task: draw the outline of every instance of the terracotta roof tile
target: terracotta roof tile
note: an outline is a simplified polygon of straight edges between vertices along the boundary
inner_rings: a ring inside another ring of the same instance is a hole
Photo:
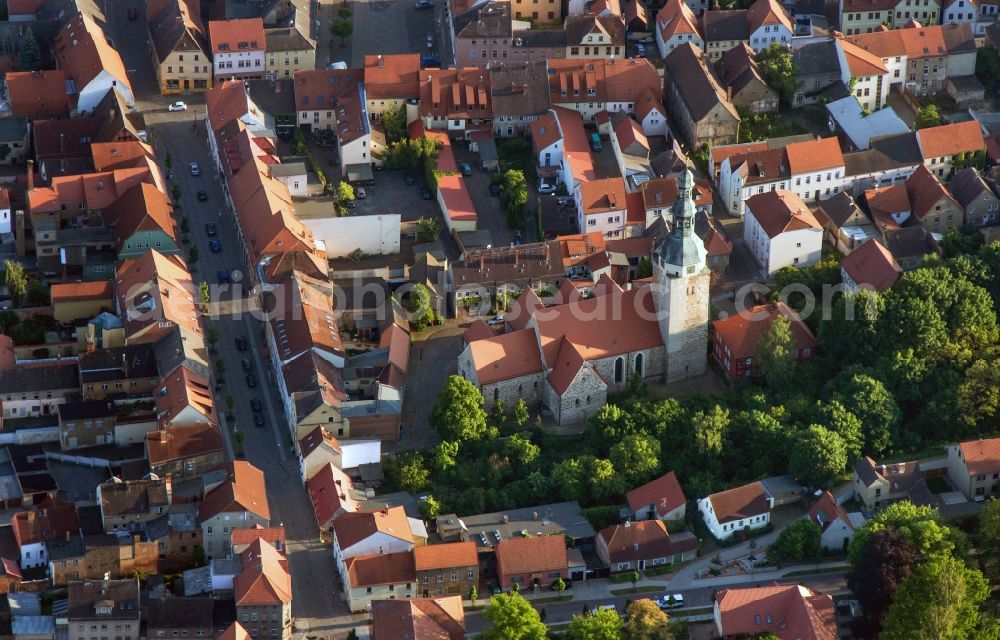
[[[213,424],[193,424],[152,431],[146,434],[146,451],[151,466],[156,466],[179,460],[208,455],[215,452],[222,452],[224,448],[223,437],[218,427]]]
[[[453,221],[474,221],[478,218],[476,208],[466,187],[464,177],[460,175],[449,174],[438,177],[437,187],[439,194],[445,205],[445,214]]]
[[[464,340],[468,343],[478,340],[492,338],[498,335],[486,322],[481,319],[475,319],[470,325],[463,334]]]
[[[313,507],[317,522],[322,529],[326,527],[331,520],[346,512],[356,512],[359,508],[358,503],[351,497],[352,483],[350,478],[331,462],[321,468],[307,482],[307,488]]]
[[[52,304],[91,300],[110,300],[114,297],[112,283],[109,279],[100,281],[68,283],[53,283],[50,287],[50,296]]]
[[[809,518],[819,526],[824,531],[834,522],[839,519],[846,524],[849,528],[853,529],[854,527],[846,512],[829,491],[824,491],[820,498],[809,510]]]
[[[888,69],[880,56],[846,39],[839,39],[838,42],[843,52],[852,76],[857,77],[863,77],[887,74]]]
[[[770,327],[779,313],[789,319],[793,336],[798,349],[810,348],[815,349],[818,343],[811,331],[795,311],[780,301],[772,304],[755,306],[743,313],[738,313],[721,320],[712,321],[716,339],[721,339],[729,349],[732,357],[737,359],[753,357],[759,339]]]
[[[463,640],[465,636],[465,619],[461,595],[452,595],[433,598],[419,598],[404,600],[377,600],[372,602],[372,640]]]
[[[264,51],[266,47],[266,42],[262,18],[245,18],[247,19],[223,20],[214,20],[209,22],[209,37],[213,54],[224,53],[237,53],[241,51]]]
[[[779,190],[753,195],[746,202],[746,206],[749,212],[757,221],[770,238],[774,238],[785,232],[808,228],[822,230],[821,226],[811,211],[798,195],[791,191]]]
[[[1000,438],[994,438],[969,441],[958,444],[970,475],[978,475],[996,472],[1000,466]]]
[[[193,424],[208,423],[215,424],[217,419],[210,379],[182,364],[163,376],[160,387],[154,399],[159,421],[161,427],[178,427]],[[198,415],[189,417],[182,412],[189,408],[194,409]]]
[[[807,141],[789,144],[785,148],[790,170],[793,174],[801,174],[836,168],[845,166],[838,138],[834,136],[813,141]]]
[[[671,537],[664,522],[660,520],[643,520],[608,527],[597,533],[607,546],[610,563],[614,565],[620,562],[631,562],[644,559],[669,558],[676,554],[698,549],[698,540],[693,534],[686,532]]]
[[[426,545],[414,548],[413,552],[416,571],[443,569],[457,567],[478,566],[477,548],[475,543],[470,541]]]
[[[34,119],[67,116],[70,110],[70,99],[67,89],[67,78],[64,69],[17,72],[7,72],[5,79],[12,115],[16,117],[26,117]]]
[[[219,640],[251,640],[251,636],[246,630],[238,621],[235,621],[220,635]]]
[[[548,377],[548,382],[557,395],[562,396],[567,390],[582,368],[589,365],[572,342],[564,340],[556,357],[552,364]],[[571,300],[580,300],[579,296],[572,297],[564,295]],[[571,282],[566,279],[566,283]]]
[[[140,141],[130,140],[128,141],[115,141],[99,143],[95,142],[90,145],[93,162],[96,171],[106,171],[121,168],[126,168],[138,166],[136,161],[145,158],[155,158],[155,154],[149,145]]]
[[[784,640],[837,640],[838,634],[832,598],[799,585],[775,585],[767,587],[722,590],[717,594],[716,603],[719,613],[720,632],[724,635],[755,634],[769,630]]]
[[[123,261],[118,267],[114,282],[119,308],[129,310],[123,318],[126,336],[130,337],[151,326],[164,322],[170,322],[196,335],[202,334],[193,295],[196,290],[185,263],[177,256],[165,256],[154,249],[150,250],[138,258]]]
[[[696,16],[687,3],[683,0],[667,0],[656,16],[657,25],[661,32],[663,41],[667,42],[672,36],[691,34],[701,39]]]
[[[55,54],[60,66],[75,83],[76,92],[81,92],[99,75],[105,71],[111,75],[119,85],[125,88],[130,95],[132,90],[123,62],[119,54],[108,42],[104,32],[89,15],[78,13],[61,28],[54,44]]]
[[[25,511],[15,513],[12,517],[12,527],[15,539],[19,546],[65,538],[67,534],[75,534],[79,531],[80,523],[75,505],[56,501],[47,505],[43,505],[36,511]]]
[[[629,507],[634,513],[640,511],[651,505],[655,508],[658,517],[663,518],[676,509],[686,504],[686,498],[673,470],[661,476],[628,492],[626,496]]]
[[[747,11],[746,17],[748,22],[749,32],[752,33],[760,27],[764,25],[782,25],[790,32],[795,32],[790,19],[784,8],[775,0],[756,0]]]
[[[761,481],[744,485],[708,496],[717,520],[721,524],[768,513],[771,510]]]
[[[334,531],[339,549],[344,550],[367,538],[375,533],[380,532],[412,544],[413,538],[409,523],[403,507],[393,507],[379,511],[360,513],[345,513],[334,521]]]
[[[242,548],[250,545],[256,540],[261,539],[272,545],[277,550],[283,554],[286,547],[286,531],[283,526],[269,527],[264,527],[257,525],[252,528],[235,528],[231,530],[231,543],[233,548]]]
[[[532,140],[535,152],[539,153],[556,142],[562,139],[562,134],[554,111],[550,109],[545,114],[531,122],[530,127]]]
[[[409,583],[415,582],[416,576],[412,551],[404,551],[379,555],[354,557],[348,558],[345,563],[351,588],[360,588],[379,585]]]
[[[243,570],[233,578],[234,601],[237,606],[253,606],[287,604],[291,602],[292,596],[291,578],[285,557],[271,543],[259,538],[246,548],[241,555]]]
[[[508,380],[543,371],[538,344],[533,330],[527,329],[475,341],[469,345],[472,364],[476,369],[479,385],[485,385],[504,380]]]
[[[551,571],[564,571],[568,566],[565,537],[561,535],[528,537],[524,538],[506,538],[498,542],[495,549],[497,572],[500,576],[505,576],[532,573],[545,573]]]
[[[580,186],[580,197],[584,214],[600,213],[625,209],[627,205],[625,184],[622,178],[607,178],[583,182]]]
[[[419,84],[420,66],[420,54],[406,54],[366,55],[364,59],[364,78],[366,95],[369,100],[378,99],[418,99],[420,94]]]
[[[892,287],[901,275],[902,269],[890,252],[882,244],[878,239],[871,239],[860,246],[842,259],[841,266],[854,282],[861,286],[871,287],[876,291],[883,291]]]
[[[975,120],[943,125],[917,130],[917,137],[920,149],[925,160],[947,156],[951,156],[961,153],[981,150],[986,148],[985,140],[979,122]]]
[[[212,489],[206,496],[199,509],[199,518],[204,521],[224,512],[232,513],[245,511],[254,513],[268,521],[270,517],[264,473],[246,461],[236,460],[226,464],[227,479],[220,485]]]
[[[148,183],[139,183],[129,188],[116,199],[104,212],[104,223],[114,228],[119,242],[119,249],[138,232],[146,232],[161,231],[176,242],[178,238],[173,217],[173,207],[167,196],[153,185]]]

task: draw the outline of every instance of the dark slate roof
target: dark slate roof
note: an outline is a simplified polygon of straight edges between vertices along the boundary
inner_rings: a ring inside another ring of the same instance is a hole
[[[706,42],[712,41],[749,40],[749,27],[746,10],[714,10],[704,12],[702,16],[702,33]]]
[[[293,78],[273,80],[247,80],[248,93],[258,107],[273,117],[286,116],[295,116],[296,112]]]
[[[849,153],[844,154],[845,166],[847,175],[857,175],[921,164],[923,160],[917,141],[916,136],[913,132],[896,134],[872,138],[868,150]]]
[[[75,581],[69,583],[68,588],[69,610],[67,616],[71,623],[77,620],[106,619],[139,619],[139,588],[137,579],[103,581],[99,580]],[[98,601],[107,601],[112,603],[113,609],[111,615],[99,616],[95,606]]]
[[[155,51],[159,61],[163,62],[171,52],[177,50],[193,50],[197,49],[203,52],[207,51],[203,33],[184,22],[181,8],[181,4],[185,0],[171,0],[148,27],[153,41]],[[197,19],[192,15],[192,20]]]
[[[546,60],[533,62],[500,64],[489,69],[490,77],[490,88],[494,114],[508,116],[539,116],[545,114],[550,106],[550,96]]]
[[[557,48],[565,48],[567,41],[565,30],[560,29],[539,29],[535,30],[519,30],[512,32],[515,39],[515,47],[534,48],[548,47]],[[517,45],[517,39],[521,39],[521,44]]]
[[[310,50],[315,48],[315,44],[311,41],[294,26],[282,27],[265,29],[266,51],[297,51]]]
[[[935,251],[935,243],[929,232],[923,227],[918,225],[892,230],[886,230],[883,234],[886,246],[897,260],[926,255]]]
[[[840,69],[836,46],[833,40],[812,43],[795,49],[793,53],[793,63],[795,71],[795,75],[799,76],[834,73],[839,73]]]
[[[157,367],[153,345],[146,343],[98,350],[80,355],[79,365],[81,373],[81,380],[85,383],[119,379],[124,377],[122,371],[123,365],[128,367],[128,378],[154,378],[160,376]]]
[[[826,216],[836,227],[840,227],[853,215],[860,210],[853,198],[846,191],[842,191],[829,198],[820,202],[820,208]]]
[[[4,393],[26,393],[50,390],[79,389],[79,370],[75,361],[28,366],[18,366],[8,370],[0,371],[0,390]]]
[[[148,628],[200,629],[213,627],[213,599],[209,597],[192,597],[188,598],[174,597],[159,599],[153,599],[149,601],[146,619]]]
[[[612,45],[624,45],[626,40],[625,26],[621,17],[614,15],[597,16],[589,14],[567,16],[564,26],[566,43],[578,44],[583,43],[585,36],[595,30],[596,23],[600,23],[604,30],[608,32]]]
[[[92,400],[90,401],[66,402],[58,406],[58,412],[61,420],[74,420],[104,418],[112,416],[115,412],[111,402],[106,400]]]
[[[455,17],[453,21],[456,37],[467,38],[487,37],[496,38],[510,38],[512,33],[512,24],[510,2],[494,2],[490,1],[482,3]]]
[[[738,118],[735,108],[723,98],[725,94],[705,56],[700,56],[700,50],[691,43],[685,43],[672,50],[664,60],[665,64],[665,76],[678,87],[680,95],[693,119],[698,121],[705,117],[712,108],[721,103],[731,112],[733,116]]]
[[[967,167],[954,175],[950,181],[948,187],[955,199],[964,207],[965,207],[984,192],[990,190],[988,186],[974,167]]]

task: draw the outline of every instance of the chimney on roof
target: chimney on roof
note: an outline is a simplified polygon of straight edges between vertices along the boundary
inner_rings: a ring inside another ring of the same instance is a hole
[[[483,271],[485,270],[485,254],[481,254],[480,259],[480,270]]]
[[[65,533],[65,541],[68,542],[70,541],[71,535],[71,533],[68,529]]]
[[[168,439],[168,435],[166,430],[165,429],[161,429],[160,431],[159,429],[159,440],[160,444],[164,445],[167,443]]]
[[[34,187],[34,160],[30,159],[27,162],[27,187],[30,192]]]
[[[515,262],[515,266],[519,265],[520,263],[520,254],[519,252],[516,248],[514,251]]]
[[[380,68],[384,68],[384,58],[382,54],[377,55],[377,63]]]
[[[727,85],[726,90],[726,96],[727,102],[731,102],[732,100],[732,87]]]
[[[551,247],[550,243],[546,242],[545,247],[545,258],[547,265],[550,261],[551,251]]]

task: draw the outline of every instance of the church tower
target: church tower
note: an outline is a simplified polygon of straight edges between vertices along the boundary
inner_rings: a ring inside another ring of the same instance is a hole
[[[707,365],[710,273],[706,263],[707,252],[702,241],[694,232],[695,206],[692,198],[693,176],[687,168],[678,180],[678,194],[672,209],[673,226],[670,234],[657,244],[652,255],[654,284],[653,288],[659,326],[666,351],[666,383],[705,373]]]

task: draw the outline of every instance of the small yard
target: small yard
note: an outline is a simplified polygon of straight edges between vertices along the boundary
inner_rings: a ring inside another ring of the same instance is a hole
[[[537,176],[535,164],[530,143],[524,138],[502,139],[498,146],[499,165],[502,172],[511,169],[518,169],[523,172],[529,185],[536,184]]]
[[[954,491],[945,478],[941,477],[926,478],[926,483],[930,492],[936,495],[952,491]]]
[[[804,127],[779,112],[755,114],[740,113],[742,120],[739,127],[739,142],[749,142],[774,138],[803,134],[808,132]]]

